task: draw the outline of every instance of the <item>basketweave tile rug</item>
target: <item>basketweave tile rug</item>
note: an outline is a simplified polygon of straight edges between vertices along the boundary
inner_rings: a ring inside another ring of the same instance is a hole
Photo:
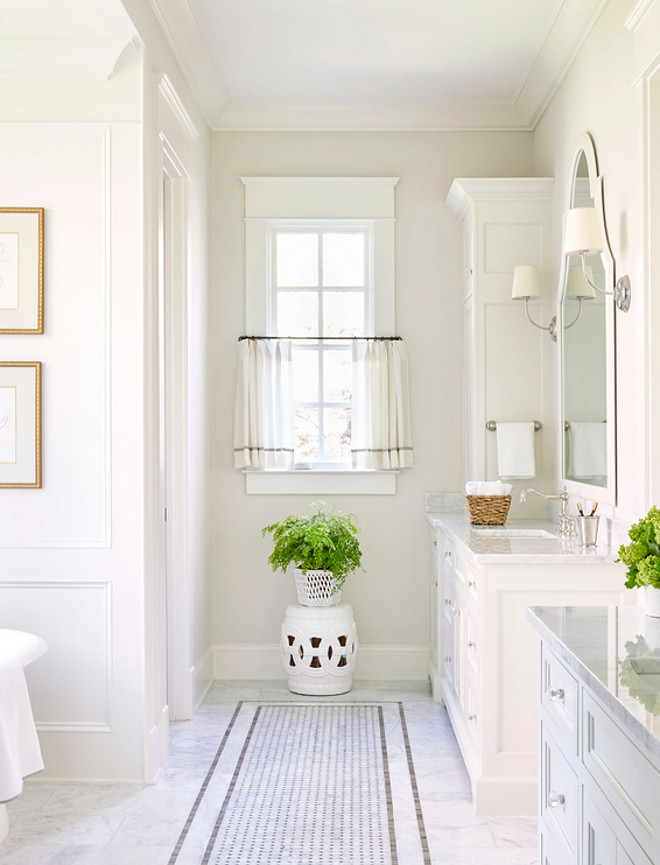
[[[324,703],[239,702],[227,727],[169,861],[169,865],[397,865],[431,865],[402,703],[388,702]]]

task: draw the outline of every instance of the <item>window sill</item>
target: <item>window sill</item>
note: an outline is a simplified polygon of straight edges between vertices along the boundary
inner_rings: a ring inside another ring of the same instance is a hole
[[[328,495],[336,494],[343,495],[351,494],[366,495],[396,495],[396,477],[399,471],[342,471],[332,470],[264,471],[244,470],[247,494],[295,494]]]

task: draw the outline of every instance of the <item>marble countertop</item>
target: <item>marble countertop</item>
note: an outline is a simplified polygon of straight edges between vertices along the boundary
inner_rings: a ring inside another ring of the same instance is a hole
[[[431,525],[445,531],[466,548],[468,557],[479,563],[491,563],[568,564],[591,564],[600,563],[611,564],[617,559],[619,545],[625,540],[613,537],[611,520],[601,519],[597,546],[593,548],[580,548],[576,537],[567,543],[556,537],[556,523],[534,520],[508,520],[504,526],[471,526],[466,511],[450,510],[439,512],[427,511],[426,518]],[[540,530],[548,533],[552,537],[529,537],[511,536],[507,533],[518,530]],[[624,579],[622,570],[622,585]]]
[[[554,652],[574,674],[586,684],[617,720],[628,735],[660,769],[660,674],[643,673],[653,664],[660,666],[660,619],[648,617],[642,607],[530,607],[526,616]]]

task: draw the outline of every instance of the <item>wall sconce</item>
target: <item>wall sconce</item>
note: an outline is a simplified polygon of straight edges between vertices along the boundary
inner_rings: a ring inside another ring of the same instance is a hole
[[[582,313],[582,302],[585,300],[591,300],[595,299],[595,293],[592,280],[592,271],[590,267],[586,265],[584,274],[581,266],[577,265],[571,265],[568,269],[565,297],[565,300],[573,299],[578,301],[578,311],[576,316],[570,323],[564,324],[564,329],[568,329],[577,323]]]
[[[524,300],[525,304],[525,312],[530,323],[538,328],[549,332],[551,339],[555,342],[557,341],[556,330],[556,316],[552,317],[548,326],[544,326],[534,321],[529,314],[528,305],[529,300],[536,300],[541,298],[541,289],[536,266],[532,265],[521,265],[514,267],[512,293],[512,299],[517,300]]]
[[[591,287],[605,295],[614,296],[617,308],[625,313],[629,310],[631,301],[631,289],[630,280],[626,274],[617,280],[614,291],[608,291],[601,288],[593,282],[587,274],[586,256],[593,253],[600,254],[603,250],[603,243],[596,209],[592,207],[571,208],[567,213],[566,218],[564,240],[564,252],[566,256],[579,255],[581,259],[583,275]]]

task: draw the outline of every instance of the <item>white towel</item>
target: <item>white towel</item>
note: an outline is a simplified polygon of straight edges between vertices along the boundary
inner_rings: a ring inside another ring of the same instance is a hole
[[[465,484],[465,491],[467,495],[494,495],[501,496],[510,494],[513,488],[511,484],[503,484],[500,480],[489,482],[480,482],[472,481]]]
[[[498,422],[496,426],[499,474],[501,478],[522,479],[534,478],[536,474],[534,450],[534,423],[504,423]]]
[[[607,475],[607,424],[603,422],[575,422],[571,421],[569,427],[569,473],[576,478],[592,478],[603,477]]]
[[[23,778],[42,770],[44,766],[28,694],[24,671],[20,663],[3,661],[0,665],[0,802],[11,800],[22,792]]]

